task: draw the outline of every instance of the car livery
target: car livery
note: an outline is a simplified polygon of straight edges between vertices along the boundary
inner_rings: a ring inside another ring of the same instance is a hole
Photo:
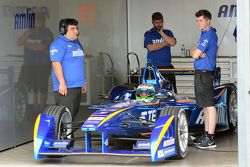
[[[163,77],[157,68],[149,65],[145,67],[142,77],[142,83],[150,84],[154,86],[156,90],[154,100],[148,101],[136,100],[135,96],[136,90],[130,90],[122,86],[115,86],[109,93],[109,99],[104,103],[100,105],[95,105],[88,107],[96,111],[84,122],[79,126],[84,135],[85,142],[81,148],[71,147],[72,140],[71,136],[74,124],[72,120],[70,112],[63,106],[48,106],[37,118],[34,129],[34,158],[39,159],[54,155],[62,155],[95,154],[127,156],[150,156],[152,161],[161,161],[167,158],[182,159],[186,157],[188,150],[188,136],[190,132],[194,133],[204,128],[203,109],[196,105],[195,100],[187,97],[180,97],[172,92],[172,84]],[[217,123],[216,130],[220,131],[225,130],[234,130],[237,126],[237,91],[235,85],[230,83],[220,85],[216,79],[214,98],[217,114]],[[94,133],[99,133],[101,137],[101,148],[94,148],[91,142]],[[132,140],[132,146],[128,149],[120,149],[112,146],[112,142],[117,146],[130,143]],[[221,76],[216,76],[217,80]]]

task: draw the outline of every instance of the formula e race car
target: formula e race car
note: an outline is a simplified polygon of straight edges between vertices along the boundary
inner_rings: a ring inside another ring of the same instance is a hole
[[[198,129],[204,128],[203,121],[203,110],[196,105],[195,100],[187,97],[180,97],[172,92],[172,84],[162,76],[158,69],[152,66],[146,66],[142,75],[142,83],[134,90],[130,90],[122,86],[115,86],[109,93],[109,99],[104,103],[100,105],[90,106],[90,109],[96,110],[86,121],[81,124],[80,128],[84,135],[85,142],[81,148],[71,146],[73,142],[72,134],[76,122],[72,122],[72,118],[69,110],[63,106],[48,106],[43,113],[39,114],[35,123],[34,132],[34,158],[37,159],[45,158],[49,156],[88,154],[119,155],[134,156],[150,156],[152,161],[159,161],[167,158],[176,159],[182,159],[186,157],[188,150],[188,143],[189,133]],[[237,95],[236,87],[232,84],[215,85],[214,98],[217,114],[217,130],[229,130],[233,131],[237,126]],[[97,133],[101,138],[101,148],[94,148],[92,143],[93,135]],[[120,150],[119,145],[124,145],[131,144],[130,148]],[[216,77],[217,82],[220,77]]]

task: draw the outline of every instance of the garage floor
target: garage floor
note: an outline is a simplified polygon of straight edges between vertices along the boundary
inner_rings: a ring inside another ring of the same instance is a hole
[[[11,149],[4,151],[0,153],[0,166],[11,166],[15,165],[22,166],[76,166],[80,165],[83,166],[183,166],[187,167],[202,166],[238,166],[238,154],[237,133],[221,133],[216,135],[216,143],[218,147],[214,150],[210,151],[201,150],[194,147],[190,144],[188,154],[186,158],[182,160],[167,160],[163,162],[153,163],[151,162],[149,157],[130,157],[112,156],[90,155],[66,156],[62,158],[45,159],[36,161],[33,158],[33,142]],[[77,145],[81,145],[81,142],[78,142]],[[86,116],[86,112],[84,115]]]

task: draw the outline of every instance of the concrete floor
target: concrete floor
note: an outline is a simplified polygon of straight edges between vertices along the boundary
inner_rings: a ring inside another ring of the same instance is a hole
[[[186,158],[182,160],[166,160],[162,162],[154,163],[150,162],[150,157],[126,157],[118,156],[96,155],[87,155],[67,156],[60,158],[51,158],[40,160],[33,160],[33,142],[11,149],[1,152],[0,153],[0,166],[64,166],[126,166],[183,166],[187,167],[202,166],[233,166],[238,166],[238,154],[237,133],[221,133],[216,135],[216,143],[218,147],[212,151],[207,151],[198,149],[190,145],[188,154]],[[79,113],[80,115],[84,115],[84,118],[78,117],[80,119],[85,119],[88,114]],[[79,145],[79,142],[76,144]]]

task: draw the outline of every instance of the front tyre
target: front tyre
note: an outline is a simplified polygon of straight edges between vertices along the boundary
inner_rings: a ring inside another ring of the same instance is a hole
[[[72,121],[72,117],[70,111],[64,106],[51,105],[51,106],[46,107],[44,111],[44,114],[47,114],[53,116],[55,120],[54,139],[57,140],[70,139],[71,137],[72,129],[71,125]]]
[[[163,109],[160,114],[160,117],[165,116],[170,114],[174,114],[175,118],[175,135],[176,133],[175,140],[176,154],[173,158],[172,156],[171,159],[183,159],[186,157],[188,150],[188,123],[186,113],[184,109],[178,106],[168,106]]]
[[[179,109],[179,110],[175,112],[175,125],[176,141],[176,145],[177,155],[173,158],[180,159],[184,159],[186,157],[188,150],[188,126],[186,114],[184,109],[182,108]]]

